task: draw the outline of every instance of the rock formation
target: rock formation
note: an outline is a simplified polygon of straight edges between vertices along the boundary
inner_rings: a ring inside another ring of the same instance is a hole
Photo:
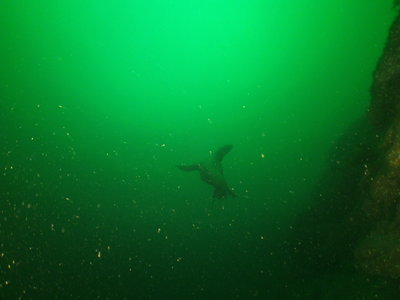
[[[374,80],[371,90],[371,105],[369,114],[376,129],[378,139],[376,147],[378,154],[371,170],[366,164],[366,172],[360,183],[363,191],[362,198],[362,212],[371,228],[365,237],[360,240],[355,250],[356,266],[362,270],[370,274],[394,278],[400,278],[400,16],[398,16],[391,28],[389,37],[383,54],[379,62],[374,75]]]
[[[293,232],[281,248],[286,250],[285,258],[293,277],[288,280],[297,286],[291,290],[299,290],[304,286],[310,285],[306,290],[314,290],[314,299],[344,299],[338,290],[346,282],[359,282],[358,287],[351,285],[342,291],[348,299],[397,299],[400,292],[400,115],[400,14],[391,27],[385,49],[377,65],[371,90],[371,104],[368,114],[353,125],[334,145],[330,154],[329,166],[313,195],[315,201],[294,225]],[[308,293],[297,297],[310,298]],[[394,5],[400,4],[396,1]]]

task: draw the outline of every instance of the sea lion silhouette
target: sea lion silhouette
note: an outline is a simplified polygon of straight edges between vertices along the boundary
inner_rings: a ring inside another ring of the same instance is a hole
[[[199,171],[201,179],[208,184],[213,185],[214,189],[213,197],[218,199],[223,198],[229,196],[236,197],[235,193],[229,188],[223,174],[222,164],[222,160],[225,155],[232,149],[233,145],[226,145],[211,154],[210,158],[206,160],[196,164],[190,165],[178,165],[177,167],[181,170],[186,172],[195,171]]]

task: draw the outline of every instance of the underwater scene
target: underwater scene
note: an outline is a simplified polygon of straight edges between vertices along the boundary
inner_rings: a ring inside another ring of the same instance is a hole
[[[114,1],[60,0],[15,1],[5,0],[0,3],[0,299],[284,299],[371,299],[400,300],[400,0],[293,0],[118,0]]]

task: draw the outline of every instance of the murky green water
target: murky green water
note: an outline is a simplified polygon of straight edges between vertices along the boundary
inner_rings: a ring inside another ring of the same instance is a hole
[[[0,191],[0,299],[96,299],[319,299],[309,278],[301,280],[292,274],[303,272],[290,265],[285,244],[297,219],[315,200],[310,195],[324,172],[331,144],[368,109],[373,70],[380,55],[395,13],[389,0],[287,1],[187,1],[38,1],[3,1],[0,5]],[[233,149],[223,160],[225,178],[238,197],[212,201],[212,188],[199,180],[198,174],[181,172],[175,165],[194,163],[208,157],[209,151],[226,144],[233,144]],[[328,287],[343,296],[351,285],[344,274],[339,282]]]

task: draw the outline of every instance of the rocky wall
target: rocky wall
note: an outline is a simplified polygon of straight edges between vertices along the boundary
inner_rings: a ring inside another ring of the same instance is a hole
[[[369,114],[374,125],[377,130],[377,143],[376,148],[379,153],[375,161],[370,164],[374,167],[365,166],[366,171],[361,181],[361,201],[362,208],[360,213],[364,215],[367,220],[367,226],[371,228],[366,235],[361,238],[354,250],[355,262],[357,268],[371,275],[377,275],[400,280],[400,14],[392,25],[386,47],[374,74],[374,79],[371,91],[371,104]]]

